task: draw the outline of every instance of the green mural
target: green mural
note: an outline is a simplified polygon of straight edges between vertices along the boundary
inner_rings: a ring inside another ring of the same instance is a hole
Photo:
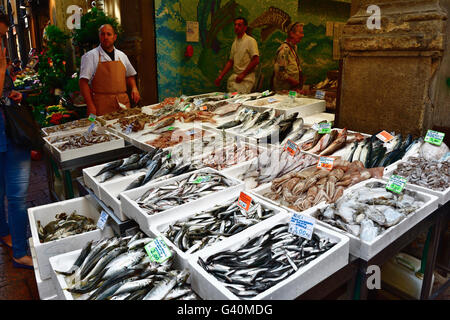
[[[325,79],[327,71],[338,67],[338,62],[332,59],[333,39],[325,35],[327,21],[345,22],[350,16],[350,4],[345,1],[319,0],[287,0],[283,1],[263,0],[258,1],[246,0],[163,0],[155,0],[155,6],[158,70],[159,99],[184,94],[190,95],[226,89],[226,80],[219,89],[214,85],[214,81],[228,59],[230,50],[235,37],[233,25],[234,17],[245,16],[251,25],[256,26],[250,30],[251,35],[257,40],[261,54],[259,72],[263,82],[263,89],[268,89],[273,69],[273,59],[280,44],[285,40],[286,36],[281,27],[283,20],[289,18],[293,21],[299,21],[305,24],[304,29],[305,37],[299,45],[299,52],[301,63],[306,79],[306,83],[316,83]],[[186,43],[186,21],[199,21],[200,41],[196,43]],[[194,56],[188,59],[183,55],[188,44],[194,47]],[[277,9],[268,9],[273,6]]]

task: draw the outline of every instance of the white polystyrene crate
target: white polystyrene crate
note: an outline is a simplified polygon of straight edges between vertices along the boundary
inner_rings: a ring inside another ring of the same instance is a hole
[[[349,240],[346,236],[316,224],[314,231],[320,236],[329,238],[332,241],[337,243],[333,248],[305,266],[301,267],[298,271],[269,289],[253,298],[251,300],[291,300],[295,299],[348,264],[349,258]],[[275,219],[263,221],[250,231],[241,233],[234,238],[227,239],[215,246],[206,249],[197,256],[190,258],[189,262],[192,280],[192,287],[204,300],[240,300],[230,291],[217,279],[212,275],[204,270],[197,262],[200,256],[204,261],[210,256],[214,254],[230,250],[237,250],[256,237],[265,233],[278,224],[288,224],[292,216],[292,213],[279,214]]]
[[[107,163],[88,168],[83,169],[83,177],[85,185],[94,192],[94,193],[99,199],[103,201],[100,191],[100,186],[104,184],[114,182],[118,182],[124,180],[128,180],[132,176],[138,176],[142,172],[146,172],[145,168],[137,170],[130,172],[125,172],[125,177],[119,174],[115,176],[111,179],[101,184],[98,179],[102,176],[95,177],[103,168],[111,162]]]
[[[407,183],[406,185],[408,189],[418,191],[436,196],[439,198],[439,204],[443,205],[450,201],[450,186],[444,191],[439,191],[428,188],[410,183]],[[384,180],[388,181],[398,167],[401,163],[407,163],[408,161],[407,159],[395,163],[392,165],[386,168],[384,173],[383,180]]]
[[[112,209],[115,215],[122,221],[129,220],[126,216],[122,211],[122,207],[120,197],[120,193],[124,192],[124,189],[140,176],[147,174],[143,172],[133,175],[127,177],[127,178],[114,181],[104,184],[100,186],[100,192],[102,200],[108,207]],[[164,176],[154,180],[153,183],[166,180]]]
[[[33,244],[33,240],[31,237],[29,240],[29,244],[31,255],[33,261],[34,273],[38,291],[39,293],[40,300],[46,300],[50,299],[56,295],[56,289],[54,284],[53,279],[42,280],[40,276],[39,267],[39,265],[37,259],[35,250]]]
[[[69,287],[65,279],[65,276],[56,272],[56,271],[60,271],[64,272],[70,269],[73,265],[81,253],[82,249],[73,251],[51,257],[49,260],[51,268],[51,276],[55,284],[58,300],[75,300],[74,295],[66,290]]]
[[[373,241],[369,242],[362,241],[360,238],[340,229],[318,220],[318,223],[337,232],[344,234],[350,238],[350,254],[363,260],[368,261],[401,236],[437,209],[439,202],[438,197],[418,191],[413,190],[408,187],[404,190],[409,190],[418,194],[419,196],[419,200],[424,202],[423,206],[414,212],[409,214],[407,217],[398,224],[388,229],[374,239]],[[343,197],[366,185],[367,184],[375,182],[386,184],[386,181],[375,179],[370,179],[359,183],[345,190]],[[318,211],[316,210],[326,207],[326,205],[322,204],[307,213],[313,217],[317,217]]]
[[[303,117],[305,126],[313,126],[313,125],[322,121],[325,120],[328,122],[334,122],[335,120],[335,114],[329,113],[319,113]]]
[[[62,162],[77,159],[88,156],[122,148],[125,146],[124,139],[112,133],[107,133],[110,135],[116,137],[116,139],[111,141],[100,143],[85,147],[70,150],[62,151],[57,148],[64,143],[51,144],[47,142],[50,146],[58,160]]]
[[[207,247],[192,254],[187,254],[178,248],[177,245],[172,242],[165,236],[165,232],[168,230],[169,226],[174,224],[178,221],[182,220],[186,220],[204,211],[213,209],[215,206],[225,204],[234,199],[238,200],[241,190],[234,190],[213,199],[201,199],[196,203],[196,207],[181,211],[168,213],[156,223],[154,223],[150,230],[152,236],[157,237],[162,236],[167,245],[174,251],[177,253],[177,268],[188,268],[188,259],[194,256],[198,256],[203,251],[207,248],[216,246],[219,242]],[[248,191],[243,191],[252,198],[255,203],[260,203],[263,208],[267,208],[275,211],[276,212],[275,216],[264,221],[273,220],[278,214],[286,213],[286,211],[258,197],[254,194]],[[240,232],[250,232],[257,224],[248,228]],[[228,238],[229,239],[235,238],[239,233]]]
[[[55,215],[65,212],[69,215],[76,210],[77,214],[92,218],[96,224],[100,216],[100,211],[88,197],[74,199],[66,201],[28,209],[28,217],[35,251],[40,273],[42,280],[46,280],[50,278],[51,274],[49,258],[53,256],[82,248],[88,241],[96,241],[106,237],[112,236],[113,232],[111,228],[107,226],[103,232],[99,229],[92,231],[45,243],[41,243],[38,235],[37,222],[39,219],[44,228],[50,222],[55,220]]]
[[[242,182],[211,168],[206,168],[188,173],[160,182],[150,183],[145,186],[125,192],[120,194],[122,206],[122,212],[129,218],[135,221],[140,227],[140,228],[144,233],[149,234],[151,226],[156,223],[167,214],[177,212],[184,212],[187,210],[195,209],[199,200],[209,201],[233,191],[238,190],[242,191],[244,187]],[[173,208],[153,215],[149,215],[134,201],[139,198],[150,189],[170,184],[176,181],[180,181],[188,177],[195,173],[215,173],[220,174],[235,183],[235,185],[223,190]]]

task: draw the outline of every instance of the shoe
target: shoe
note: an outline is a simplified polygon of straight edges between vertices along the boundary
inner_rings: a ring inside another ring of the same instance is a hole
[[[12,249],[12,246],[11,246],[5,242],[2,238],[1,236],[0,239],[0,243],[10,249]]]
[[[13,266],[14,268],[25,269],[30,270],[34,270],[34,266],[30,266],[19,263],[13,260]]]

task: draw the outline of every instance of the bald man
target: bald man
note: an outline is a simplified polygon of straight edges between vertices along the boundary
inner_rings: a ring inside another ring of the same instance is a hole
[[[100,27],[99,31],[100,45],[96,48],[86,53],[82,58],[80,72],[80,88],[87,105],[88,113],[99,116],[114,112],[120,109],[119,102],[129,108],[131,107],[129,98],[127,92],[127,87],[131,88],[131,98],[136,104],[140,99],[140,95],[136,85],[135,75],[137,74],[126,55],[122,51],[115,49],[114,44],[117,39],[117,33],[111,25],[107,24]]]

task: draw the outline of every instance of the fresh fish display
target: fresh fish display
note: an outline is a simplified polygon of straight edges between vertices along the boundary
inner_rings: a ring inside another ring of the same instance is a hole
[[[52,221],[43,227],[40,221],[37,221],[38,233],[40,241],[44,243],[65,238],[75,235],[95,230],[97,229],[96,223],[90,218],[80,215],[79,216],[75,210],[72,214],[68,215],[65,213],[56,214],[55,218],[56,220]]]
[[[204,211],[186,220],[178,221],[171,225],[165,233],[166,237],[182,251],[191,254],[203,249],[208,246],[239,233],[247,228],[273,216],[276,213],[272,210],[264,208],[260,203],[255,203],[253,199],[248,213],[237,204],[239,199],[237,198],[228,203],[216,206],[210,210]]]
[[[213,168],[217,170],[222,170],[233,166],[250,160],[255,158],[259,153],[263,152],[263,149],[259,149],[250,145],[246,144],[239,146],[235,143],[233,146],[219,150],[213,152],[205,156],[201,159],[201,163],[205,166]]]
[[[89,119],[80,119],[82,120],[78,120],[47,128],[44,128],[44,131],[48,134],[61,133],[59,132],[74,130],[74,129],[85,128],[89,127],[92,123]]]
[[[138,199],[136,201],[139,206],[146,211],[147,214],[151,215],[168,210],[173,208],[195,200],[218,191],[223,190],[236,184],[236,183],[219,174],[214,173],[194,173],[182,180],[174,182],[170,184],[150,189],[146,192]]]
[[[107,239],[94,244],[88,243],[82,251],[73,266],[67,271],[55,271],[66,276],[65,280],[68,286],[65,290],[73,294],[76,300],[166,300],[180,299],[188,296],[199,299],[186,282],[189,276],[187,270],[179,271],[173,269],[173,257],[160,264],[151,261],[143,248],[154,240],[150,238],[144,238],[144,234],[140,232],[132,237]]]
[[[154,116],[143,113],[136,116],[134,116],[126,118],[121,118],[117,120],[112,124],[108,125],[108,127],[115,128],[120,127],[120,130],[124,133],[128,132],[127,131],[127,130],[131,130],[131,132],[138,132],[144,130],[147,124],[151,124],[154,120],[155,122],[155,118]]]
[[[317,218],[326,223],[348,232],[366,242],[370,242],[389,228],[395,226],[412,213],[423,206],[424,202],[419,198],[417,193],[405,190],[399,195],[386,190],[385,184],[377,182],[364,185],[366,186],[357,189],[343,197],[335,203],[319,211],[315,214]]]
[[[450,187],[450,161],[445,161],[427,160],[423,158],[413,157],[404,162],[399,164],[393,174],[407,178],[409,183],[438,191],[444,191]]]
[[[253,189],[262,184],[271,182],[275,179],[284,175],[290,172],[296,172],[303,169],[317,164],[318,158],[314,156],[299,152],[296,153],[295,156],[290,155],[287,151],[277,148],[271,148],[273,149],[268,149],[259,155],[258,158],[253,161],[248,169],[241,175],[237,178],[246,182],[247,188]]]
[[[344,160],[336,160],[332,170],[320,169],[312,167],[299,171],[291,172],[272,181],[271,192],[265,194],[264,196],[272,200],[281,202],[281,204],[300,212],[308,209],[324,201],[328,203],[333,203],[339,199],[343,194],[344,190],[348,187],[371,178],[381,178],[384,172],[383,168],[373,169],[366,169],[360,161],[351,163]]]
[[[140,115],[142,114],[142,110],[139,108],[130,108],[132,109],[127,109],[125,110],[121,109],[115,112],[99,117],[101,119],[106,120],[104,121],[114,120],[127,117]]]
[[[235,112],[243,105],[239,103],[225,103],[227,104],[219,107],[218,108],[219,104],[216,104],[213,111],[212,108],[208,108],[208,111],[212,111],[217,115],[221,116],[225,116]],[[222,104],[222,103],[223,102],[219,103]]]
[[[241,108],[238,112],[234,120],[231,121],[221,125],[217,129],[221,130],[224,129],[228,129],[236,127],[242,124],[245,124],[258,114],[258,112],[249,108]]]
[[[198,264],[218,280],[223,283],[225,287],[241,299],[250,299],[279,283],[293,274],[335,246],[328,238],[321,238],[315,232],[310,241],[290,233],[286,224],[281,224],[274,227],[266,233],[253,238],[237,250],[230,250],[212,255],[205,260],[198,258]]]
[[[174,146],[183,142],[188,142],[195,139],[200,138],[204,136],[206,132],[205,130],[201,130],[200,134],[196,133],[197,134],[189,134],[189,132],[186,132],[178,130],[176,131],[172,131],[166,132],[160,135],[156,140],[149,141],[145,143],[154,147],[163,149]]]
[[[63,151],[77,149],[94,145],[107,142],[113,141],[119,138],[110,134],[104,133],[100,133],[96,131],[92,131],[89,135],[87,132],[72,135],[65,137],[52,138],[49,142],[53,144],[54,143],[63,143],[55,146],[58,150]]]

